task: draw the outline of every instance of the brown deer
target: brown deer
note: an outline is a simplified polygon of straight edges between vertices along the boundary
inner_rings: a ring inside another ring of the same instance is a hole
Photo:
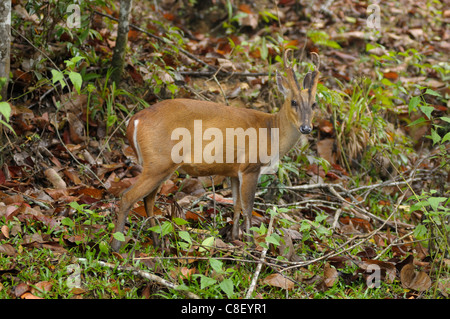
[[[293,69],[287,62],[287,49],[283,57],[286,74],[285,78],[277,72],[276,79],[278,89],[284,96],[284,102],[279,112],[274,115],[251,109],[238,108],[221,104],[190,99],[181,99],[165,100],[139,112],[132,117],[127,128],[127,137],[143,169],[136,183],[123,193],[115,228],[115,232],[123,232],[128,212],[137,201],[143,198],[147,216],[152,217],[156,195],[162,183],[176,171],[194,176],[220,175],[230,177],[234,203],[232,238],[236,240],[239,236],[239,215],[243,211],[245,230],[248,235],[258,177],[271,167],[276,159],[280,158],[296,144],[302,134],[309,134],[312,130],[312,121],[316,104],[315,97],[319,76],[318,67],[305,75],[301,87]],[[120,249],[121,242],[113,238],[111,246],[116,251]],[[158,243],[157,233],[153,233],[154,243]],[[154,218],[150,218],[151,226],[155,225]]]

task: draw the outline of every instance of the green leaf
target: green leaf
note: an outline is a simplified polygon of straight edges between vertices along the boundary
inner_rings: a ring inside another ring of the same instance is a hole
[[[413,126],[427,121],[424,117],[421,117],[406,126]]]
[[[366,46],[366,52],[367,52],[373,49],[378,48],[378,46],[376,46],[370,43],[367,43]]]
[[[121,232],[115,232],[113,235],[114,239],[119,240],[117,241],[123,242],[125,241],[125,237],[123,233]]]
[[[427,227],[425,225],[421,224],[420,224],[416,226],[414,230],[414,237],[418,239],[418,240],[423,239],[425,239],[427,234]]]
[[[214,271],[215,270],[219,274],[224,272],[223,269],[223,262],[217,259],[212,258],[210,259],[209,260],[210,264]]]
[[[65,84],[64,80],[64,76],[62,72],[61,72],[57,70],[53,69],[51,70],[52,76],[52,83],[54,84],[59,81],[61,85],[62,88],[64,88]]]
[[[65,60],[64,62],[65,62],[67,67],[70,68],[75,66],[80,60],[84,59],[84,57],[80,56],[76,56],[74,57],[69,60]]]
[[[441,97],[441,94],[431,89],[427,88],[426,92],[423,94],[426,94],[434,96]]]
[[[267,243],[271,243],[277,246],[281,245],[280,244],[280,236],[277,234],[271,234],[271,235],[266,237],[265,240]]]
[[[447,141],[450,141],[450,132],[447,132],[449,133],[445,133],[447,134],[442,138],[441,143],[443,143]]]
[[[100,251],[106,254],[110,253],[109,252],[109,246],[103,239],[101,242],[100,240],[99,247]]]
[[[68,217],[66,217],[61,221],[62,225],[63,225],[71,227],[74,227],[75,225],[73,221],[73,220]]]
[[[302,221],[299,231],[300,232],[309,231],[311,229],[311,225],[308,221],[307,223],[304,219],[304,221]]]
[[[190,234],[186,231],[181,231],[178,233],[180,237],[181,238],[190,244],[192,244],[192,240]]]
[[[81,94],[82,78],[80,74],[78,72],[70,71],[68,75],[69,75],[69,78],[74,86],[78,94]]]
[[[436,130],[432,129],[431,132],[431,138],[433,141],[433,145],[440,142],[441,141],[441,137],[440,136],[437,132]]]
[[[215,238],[213,237],[209,237],[204,240],[203,241],[201,245],[203,246],[199,248],[199,252],[207,251],[206,250],[206,248],[210,248],[214,244]]]
[[[418,96],[413,96],[415,97],[411,97],[411,98],[408,105],[408,112],[410,113],[415,110],[418,105],[419,105],[420,101],[420,97]]]
[[[429,202],[425,201],[421,201],[417,203],[410,206],[410,210],[409,211],[410,213],[414,211],[419,210],[424,207],[430,205]]]
[[[203,275],[201,275],[200,278],[201,289],[203,289],[212,285],[216,283],[218,281],[214,279]]]
[[[234,284],[231,279],[224,279],[219,285],[220,288],[227,294],[228,298],[232,298],[234,294]]]
[[[449,123],[450,123],[450,117],[440,117],[440,119]]]
[[[261,45],[260,49],[261,57],[262,60],[266,60],[268,56],[268,46],[266,44],[266,38],[264,37],[263,36]]]
[[[434,209],[432,210],[437,210],[440,203],[448,199],[445,197],[432,197],[428,198],[429,205]]]
[[[151,231],[153,231],[164,236],[172,232],[173,232],[173,226],[171,222],[167,221],[166,221],[161,225],[157,225],[148,229]]]
[[[431,114],[434,110],[434,107],[425,105],[421,105],[423,106],[420,106],[421,111],[429,118],[431,118]]]
[[[381,81],[381,83],[387,86],[392,86],[393,84],[391,81],[385,78],[384,77]]]
[[[4,117],[7,120],[5,121],[9,121],[10,116],[11,112],[11,107],[9,103],[7,102],[0,102],[0,112]]]
[[[184,219],[176,217],[174,217],[173,220],[178,226],[183,226],[181,225],[189,224],[187,223],[189,222]]]

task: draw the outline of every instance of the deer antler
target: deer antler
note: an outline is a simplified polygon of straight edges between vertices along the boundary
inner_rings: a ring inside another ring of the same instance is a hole
[[[286,69],[292,69],[292,68],[289,62],[288,61],[288,52],[292,51],[292,49],[286,49],[284,53],[283,59],[284,65]]]
[[[315,55],[317,58],[318,65],[317,63],[316,67],[316,70],[319,70],[320,68],[321,60],[319,55],[315,52],[311,52],[311,55]]]

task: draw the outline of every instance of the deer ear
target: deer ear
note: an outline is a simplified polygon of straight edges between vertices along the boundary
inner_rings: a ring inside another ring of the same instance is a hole
[[[309,89],[311,86],[311,76],[312,76],[311,72],[308,72],[305,76],[304,80],[303,81],[303,89]]]
[[[278,89],[282,94],[286,97],[288,93],[287,85],[286,81],[282,75],[277,71],[276,72],[276,81]]]

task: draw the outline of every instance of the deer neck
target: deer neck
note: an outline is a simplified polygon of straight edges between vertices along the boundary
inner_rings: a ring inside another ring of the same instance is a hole
[[[285,103],[282,107],[280,111],[274,115],[276,124],[279,129],[279,150],[280,158],[292,149],[300,138],[301,134],[299,130],[293,122],[291,117],[289,116],[290,106]]]

